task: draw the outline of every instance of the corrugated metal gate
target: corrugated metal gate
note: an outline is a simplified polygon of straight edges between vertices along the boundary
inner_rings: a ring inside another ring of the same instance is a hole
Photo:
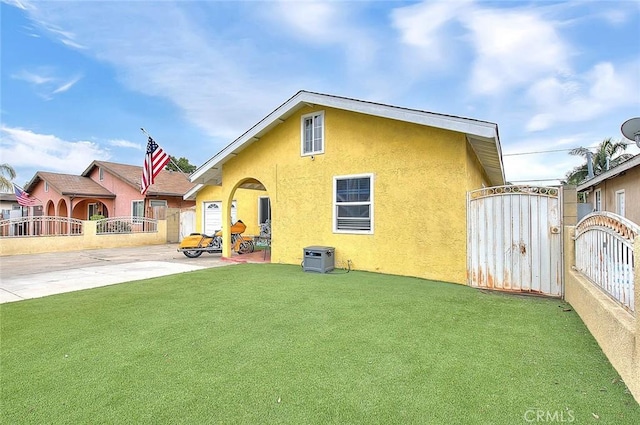
[[[468,242],[467,280],[469,286],[507,291],[537,293],[555,296],[562,296],[562,276],[561,191],[557,188],[522,186],[499,186],[472,191],[467,194]]]

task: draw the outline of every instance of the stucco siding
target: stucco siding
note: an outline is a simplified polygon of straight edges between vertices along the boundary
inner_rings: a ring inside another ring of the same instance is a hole
[[[272,215],[272,262],[298,264],[302,261],[304,247],[311,245],[335,246],[337,266],[344,266],[349,259],[354,269],[415,276],[464,284],[466,273],[466,191],[470,186],[477,187],[483,176],[477,169],[479,165],[470,159],[466,139],[463,134],[419,125],[328,108],[313,108],[307,107],[292,116],[238,154],[223,166],[223,199],[231,195],[232,188],[247,178],[255,178],[263,183],[271,195]],[[374,234],[339,234],[333,232],[333,177],[364,173],[373,173],[374,221]],[[313,157],[300,155],[301,116],[314,111],[325,111],[325,152]],[[198,207],[211,195],[207,187],[197,194]]]
[[[601,189],[602,195],[602,210],[605,211],[616,213],[616,191],[625,190],[625,217],[634,222],[640,224],[640,167],[636,167],[628,170],[623,174],[603,181],[593,188],[594,190]],[[594,201],[594,191],[590,191],[588,197],[587,201],[593,205]]]

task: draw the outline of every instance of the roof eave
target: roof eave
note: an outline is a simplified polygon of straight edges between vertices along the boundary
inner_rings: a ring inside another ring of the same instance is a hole
[[[594,177],[589,180],[577,185],[576,190],[581,191],[585,190],[598,184],[605,180],[612,178],[618,175],[623,172],[640,165],[640,154],[638,154],[617,166],[609,170]]]
[[[75,197],[94,198],[116,198],[116,194],[107,194],[87,193],[77,192],[67,191],[63,191],[61,194],[65,196]]]

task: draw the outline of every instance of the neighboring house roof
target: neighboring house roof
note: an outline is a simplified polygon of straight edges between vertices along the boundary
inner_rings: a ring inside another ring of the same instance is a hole
[[[147,192],[147,196],[151,195],[156,196],[182,196],[193,188],[195,184],[191,182],[187,176],[179,172],[162,170],[155,179],[154,183]],[[82,176],[89,176],[95,167],[102,167],[118,178],[127,183],[138,190],[140,190],[142,167],[138,166],[102,161],[93,161],[82,174]]]
[[[9,202],[16,202],[17,204],[17,200],[16,197],[14,193],[0,193],[0,201]]]
[[[185,198],[192,196],[205,184],[220,184],[223,164],[306,105],[318,105],[433,127],[464,133],[475,152],[492,185],[504,185],[504,171],[497,124],[478,120],[399,107],[342,97],[305,91],[300,91],[197,169],[191,176],[191,181],[198,183],[195,188],[185,195]]]
[[[62,195],[69,196],[95,197],[110,198],[115,198],[116,195],[111,192],[88,177],[66,174],[38,171],[25,188],[26,192],[31,192],[35,187],[39,181],[46,181],[50,187]]]
[[[640,165],[640,154],[633,157],[609,170],[598,175],[582,183],[577,186],[577,191],[583,191],[593,187],[605,180],[613,178],[630,169]]]

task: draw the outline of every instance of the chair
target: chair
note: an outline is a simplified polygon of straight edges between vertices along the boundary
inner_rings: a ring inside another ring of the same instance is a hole
[[[267,219],[264,223],[260,225],[260,233],[258,237],[256,242],[259,243],[264,244],[263,254],[263,260],[266,260],[267,252],[268,250],[270,253],[271,243],[271,232],[270,219]]]

